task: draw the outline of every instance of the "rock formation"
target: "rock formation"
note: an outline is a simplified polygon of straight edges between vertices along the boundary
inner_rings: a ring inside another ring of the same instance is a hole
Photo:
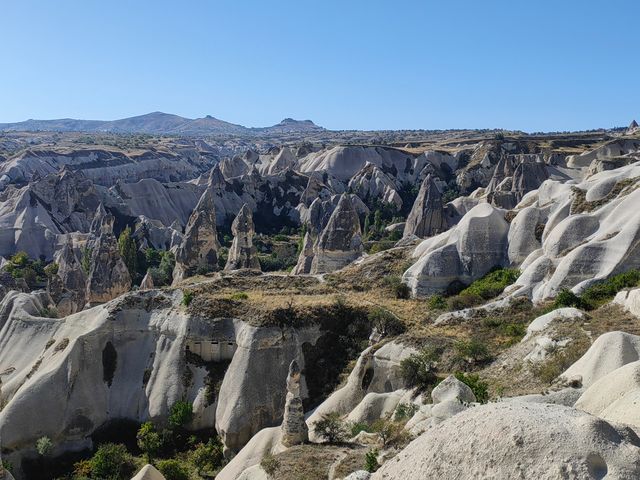
[[[140,290],[150,290],[155,288],[153,278],[150,271],[148,270],[140,284]]]
[[[387,462],[371,478],[375,480],[417,480],[443,478],[526,478],[546,480],[561,478],[612,478],[632,480],[640,475],[640,439],[628,428],[612,424],[575,409],[556,405],[518,402],[502,402],[471,408],[431,429],[409,445],[392,461]],[[492,441],[474,441],[481,438]]]
[[[301,372],[297,361],[293,360],[289,367],[289,372],[287,378],[287,393],[283,419],[282,427],[282,444],[288,447],[304,443],[308,441],[308,429],[305,420],[300,388],[300,380]]]
[[[216,218],[211,182],[200,199],[190,217],[181,243],[176,252],[176,264],[173,275],[173,281],[175,285],[183,279],[193,275],[200,269],[209,271],[218,269],[218,252],[220,245],[217,237]]]
[[[311,232],[306,232],[303,240],[302,249],[299,255],[297,263],[292,272],[295,275],[305,274],[309,274],[311,271],[314,255],[314,241],[310,233]]]
[[[403,236],[404,237],[416,236],[422,238],[430,237],[441,233],[447,229],[448,225],[443,207],[442,197],[432,176],[428,175],[422,183],[417,197],[409,214],[406,221]]]
[[[346,266],[362,254],[363,248],[359,218],[349,195],[343,194],[340,198],[337,206],[331,215],[326,226],[320,235],[314,249],[314,255],[310,273],[314,274],[331,272]]]
[[[371,205],[375,202],[381,202],[385,204],[392,205],[397,211],[402,208],[403,202],[392,179],[375,165],[367,162],[363,168],[354,175],[349,182],[348,186],[350,191],[360,197],[366,204]]]
[[[260,269],[260,264],[257,255],[256,247],[253,244],[254,228],[252,212],[245,203],[232,223],[231,231],[234,236],[232,244],[228,254],[225,270],[252,269]]]
[[[92,224],[92,232],[97,236],[89,248],[91,253],[90,268],[87,278],[85,298],[88,304],[105,303],[130,290],[132,279],[125,263],[120,255],[116,239],[113,232],[114,217],[102,208],[97,213]]]
[[[153,465],[147,464],[130,480],[165,480],[165,478]]]
[[[85,300],[87,277],[82,268],[81,263],[78,259],[74,250],[72,240],[69,238],[59,253],[55,258],[58,268],[57,273],[49,278],[48,286],[47,290],[56,305],[57,313],[61,316],[66,316],[82,309],[86,303]]]

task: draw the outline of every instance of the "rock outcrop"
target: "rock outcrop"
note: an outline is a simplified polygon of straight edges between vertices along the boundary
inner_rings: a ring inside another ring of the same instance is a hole
[[[612,478],[630,480],[640,475],[640,438],[628,428],[617,426],[575,409],[556,405],[518,402],[502,402],[471,408],[438,425],[415,440],[392,461],[385,463],[371,478],[377,480],[408,480],[474,478],[498,478],[502,479],[525,478],[548,480],[563,478]]]
[[[153,466],[147,463],[131,480],[166,480],[164,476]]]
[[[417,197],[405,223],[403,237],[407,237],[416,236],[420,238],[424,238],[433,236],[448,230],[448,225],[443,206],[442,197],[432,176],[428,175],[422,183]]]
[[[87,277],[75,252],[72,240],[69,238],[61,250],[54,258],[58,266],[58,272],[49,278],[47,291],[56,305],[57,312],[61,316],[66,316],[75,313],[83,308],[85,304]]]
[[[89,248],[91,252],[90,269],[87,277],[85,298],[88,304],[105,303],[129,291],[132,281],[130,274],[119,252],[117,241],[113,233],[113,226],[114,220],[113,216],[103,210],[99,210],[92,226],[92,231],[98,235]]]
[[[228,258],[226,263],[225,270],[254,269],[260,270],[260,264],[257,255],[257,251],[253,243],[253,238],[255,231],[253,221],[252,212],[245,203],[234,220],[231,228],[234,238],[228,253]]]
[[[282,427],[282,444],[288,447],[304,443],[308,441],[308,428],[306,424],[301,396],[300,379],[301,373],[300,368],[296,360],[293,360],[289,367],[289,372],[287,378],[287,392]]]
[[[311,274],[326,273],[337,270],[349,264],[362,254],[363,248],[359,218],[349,195],[342,194],[336,208],[331,215],[326,226],[320,235],[314,249],[314,256],[311,268]]]
[[[366,163],[364,167],[354,175],[348,183],[349,191],[357,195],[367,204],[371,206],[376,202],[380,202],[390,205],[398,211],[402,208],[403,202],[398,192],[394,181],[379,168],[371,163]]]
[[[193,275],[199,270],[209,271],[218,269],[218,252],[220,245],[217,237],[216,216],[212,188],[208,186],[189,218],[182,241],[175,254],[176,264],[173,274],[173,281],[175,285],[183,279]]]
[[[478,205],[469,211],[456,226],[446,232],[423,241],[415,250],[414,257],[418,258],[417,262],[404,273],[403,281],[409,285],[414,296],[426,296],[443,291],[450,284],[455,281],[468,284],[489,272],[493,267],[505,265],[508,261],[507,248],[507,238],[509,227],[502,211],[485,203]]]

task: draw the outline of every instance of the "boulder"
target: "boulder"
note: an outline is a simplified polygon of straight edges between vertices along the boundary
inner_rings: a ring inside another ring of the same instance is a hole
[[[218,251],[220,247],[217,236],[215,208],[213,198],[213,191],[210,183],[197,204],[188,221],[183,239],[175,254],[176,264],[173,274],[173,281],[175,285],[183,279],[195,274],[198,269],[213,270],[218,270]]]
[[[429,174],[422,183],[417,197],[407,218],[404,229],[403,237],[416,236],[422,238],[434,236],[448,229],[448,223],[444,211],[442,197],[433,177]]]
[[[593,383],[580,397],[576,402],[575,407],[597,416],[607,421],[631,426],[636,432],[640,432],[640,360],[627,364],[609,373]]]
[[[640,337],[619,331],[605,333],[598,337],[584,355],[566,370],[561,377],[567,380],[580,378],[583,387],[589,387],[601,378],[626,364],[640,360]]]
[[[448,401],[456,401],[459,403],[471,403],[476,402],[476,398],[471,388],[452,375],[449,375],[446,379],[439,383],[433,390],[431,394],[434,404],[436,404]]]
[[[234,220],[231,229],[234,236],[232,244],[229,250],[225,270],[254,269],[260,270],[260,264],[257,255],[257,251],[253,243],[253,238],[255,231],[252,217],[252,213],[245,203]]]
[[[352,262],[362,254],[363,246],[359,218],[349,195],[343,193],[326,226],[320,235],[314,249],[314,256],[311,268],[311,274],[328,273],[340,269]]]
[[[502,402],[475,407],[459,414],[427,431],[397,455],[394,460],[385,463],[371,478],[377,480],[411,480],[477,478],[497,478],[504,479],[523,478],[545,480],[554,480],[560,478],[581,478],[589,479],[612,478],[630,480],[640,476],[640,440],[632,430],[614,425],[573,408],[555,405],[518,402]]]

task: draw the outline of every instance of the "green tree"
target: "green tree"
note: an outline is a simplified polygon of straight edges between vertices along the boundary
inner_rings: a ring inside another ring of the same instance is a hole
[[[27,253],[23,251],[19,251],[10,258],[10,262],[17,267],[26,267],[29,263],[29,257]]]
[[[132,278],[136,278],[138,269],[138,264],[137,249],[135,241],[131,235],[131,229],[127,226],[121,233],[118,239],[118,246],[119,252]]]
[[[365,217],[363,231],[363,235],[365,239],[367,238],[370,228],[370,220],[369,215],[368,213]]]
[[[81,266],[84,273],[88,275],[90,271],[91,267],[92,249],[86,246],[82,248],[81,262]]]
[[[151,463],[154,457],[160,449],[162,445],[162,440],[160,434],[155,429],[154,425],[150,422],[144,422],[141,426],[136,435],[137,440],[137,444],[140,449],[145,455],[147,463]]]
[[[205,472],[210,473],[220,467],[223,461],[223,448],[216,436],[216,439],[210,439],[206,444],[202,443],[198,444],[191,453],[190,457],[191,463],[196,467],[198,475],[203,475]]]
[[[382,229],[382,214],[381,210],[377,209],[375,212],[374,217],[374,230],[379,233]]]
[[[187,469],[180,460],[173,459],[169,459],[158,462],[158,470],[162,473],[166,480],[189,480],[189,474]]]
[[[131,456],[124,445],[111,443],[107,443],[100,446],[94,455],[91,460],[91,472],[93,478],[113,480],[127,480],[131,475],[134,469],[134,464]]]
[[[337,412],[331,412],[322,415],[321,419],[313,423],[315,433],[325,440],[327,442],[332,443],[336,443],[344,440],[346,436],[345,426]]]
[[[193,414],[193,408],[191,403],[184,401],[177,401],[171,408],[170,414],[168,419],[170,427],[174,428],[181,427],[187,424],[191,421]]]
[[[379,464],[377,460],[378,454],[378,449],[370,449],[365,455],[365,462],[364,469],[368,472],[373,473],[379,468]]]

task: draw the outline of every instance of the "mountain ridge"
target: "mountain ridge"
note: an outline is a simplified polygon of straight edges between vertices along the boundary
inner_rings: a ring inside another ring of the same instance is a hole
[[[256,135],[274,133],[288,133],[326,130],[309,120],[297,120],[290,118],[286,118],[276,125],[264,127],[248,127],[232,123],[207,115],[205,117],[192,119],[173,114],[156,111],[146,114],[109,121],[97,120],[86,120],[67,118],[46,120],[30,119],[21,122],[5,123],[0,123],[0,131],[48,131],[71,132],[104,133],[178,134],[183,135],[213,135],[217,134],[238,135]]]

